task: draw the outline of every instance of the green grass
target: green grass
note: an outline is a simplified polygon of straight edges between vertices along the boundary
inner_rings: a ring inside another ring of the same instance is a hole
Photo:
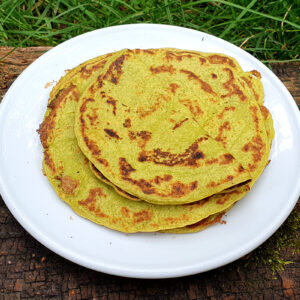
[[[0,4],[0,45],[18,47],[47,45],[54,46],[77,35],[96,29],[116,25],[134,23],[156,23],[177,25],[202,31],[218,36],[238,46],[242,47],[259,59],[265,62],[276,60],[293,61],[300,60],[300,45],[299,41],[300,35],[300,0],[289,1],[283,0],[266,1],[258,0],[205,1],[153,0],[88,0],[84,1],[76,0],[41,0],[37,1],[29,0],[3,0]]]

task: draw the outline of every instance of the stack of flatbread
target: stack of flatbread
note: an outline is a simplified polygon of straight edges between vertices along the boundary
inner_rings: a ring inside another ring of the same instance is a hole
[[[246,195],[267,165],[274,132],[271,115],[263,103],[264,93],[259,71],[244,72],[235,59],[222,54],[163,48],[159,49],[127,49],[94,58],[68,71],[51,91],[47,110],[39,132],[44,151],[43,170],[59,197],[71,206],[76,213],[94,222],[115,230],[128,233],[157,231],[179,233],[197,232],[221,220],[223,214]]]

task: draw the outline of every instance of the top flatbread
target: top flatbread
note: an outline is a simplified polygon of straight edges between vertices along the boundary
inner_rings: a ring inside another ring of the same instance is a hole
[[[75,132],[80,148],[86,156],[112,184],[129,194],[151,203],[160,204],[179,204],[197,201],[257,177],[261,173],[267,162],[269,151],[267,133],[261,108],[263,95],[261,83],[256,73],[243,72],[238,64],[234,59],[224,55],[167,49],[141,50],[137,49],[124,51],[104,68],[103,72],[82,95],[75,116]]]

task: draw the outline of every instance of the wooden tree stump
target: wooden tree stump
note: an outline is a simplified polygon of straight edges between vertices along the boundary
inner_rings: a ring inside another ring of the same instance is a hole
[[[273,273],[270,265],[261,263],[257,266],[253,261],[246,266],[247,260],[251,254],[246,257],[228,265],[209,272],[182,278],[162,280],[148,280],[128,279],[96,272],[77,265],[66,260],[46,248],[30,236],[17,222],[11,214],[0,197],[0,300],[31,299],[100,299],[104,300],[137,299],[147,300],[154,299],[180,300],[187,299],[225,299],[229,300],[238,299],[300,299],[300,255],[287,248],[282,251],[281,256],[285,261],[293,261],[294,263],[286,265],[284,270]],[[17,76],[32,62],[51,47],[32,47],[28,48],[18,49],[0,63],[0,101],[9,87]],[[290,91],[298,105],[300,105],[300,63],[275,63],[270,66]],[[0,58],[9,52],[12,48],[0,47]],[[299,213],[299,202],[295,209]]]

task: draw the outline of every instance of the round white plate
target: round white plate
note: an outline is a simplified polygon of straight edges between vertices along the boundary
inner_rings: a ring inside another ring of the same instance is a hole
[[[98,271],[129,277],[148,278],[162,278],[184,276],[213,269],[233,261],[248,253],[266,240],[285,220],[293,208],[299,196],[300,186],[300,117],[298,109],[286,88],[270,70],[249,54],[237,47],[225,41],[201,32],[172,26],[147,24],[138,24],[112,27],[90,32],[67,41],[47,52],[34,62],[21,74],[8,91],[0,107],[0,182],[1,194],[9,209],[19,222],[30,234],[47,247],[62,256],[76,263]],[[43,119],[51,87],[45,88],[46,83],[59,79],[67,70],[93,57],[125,48],[158,48],[171,47],[209,52],[218,52],[232,56],[238,60],[244,70],[257,70],[261,73],[265,91],[265,104],[272,113],[276,133],[271,152],[271,162],[248,195],[227,214],[225,225],[217,224],[200,233],[181,235],[153,233],[124,234],[100,226],[78,216],[63,202],[59,199],[42,172],[42,163],[43,151],[36,131]]]

